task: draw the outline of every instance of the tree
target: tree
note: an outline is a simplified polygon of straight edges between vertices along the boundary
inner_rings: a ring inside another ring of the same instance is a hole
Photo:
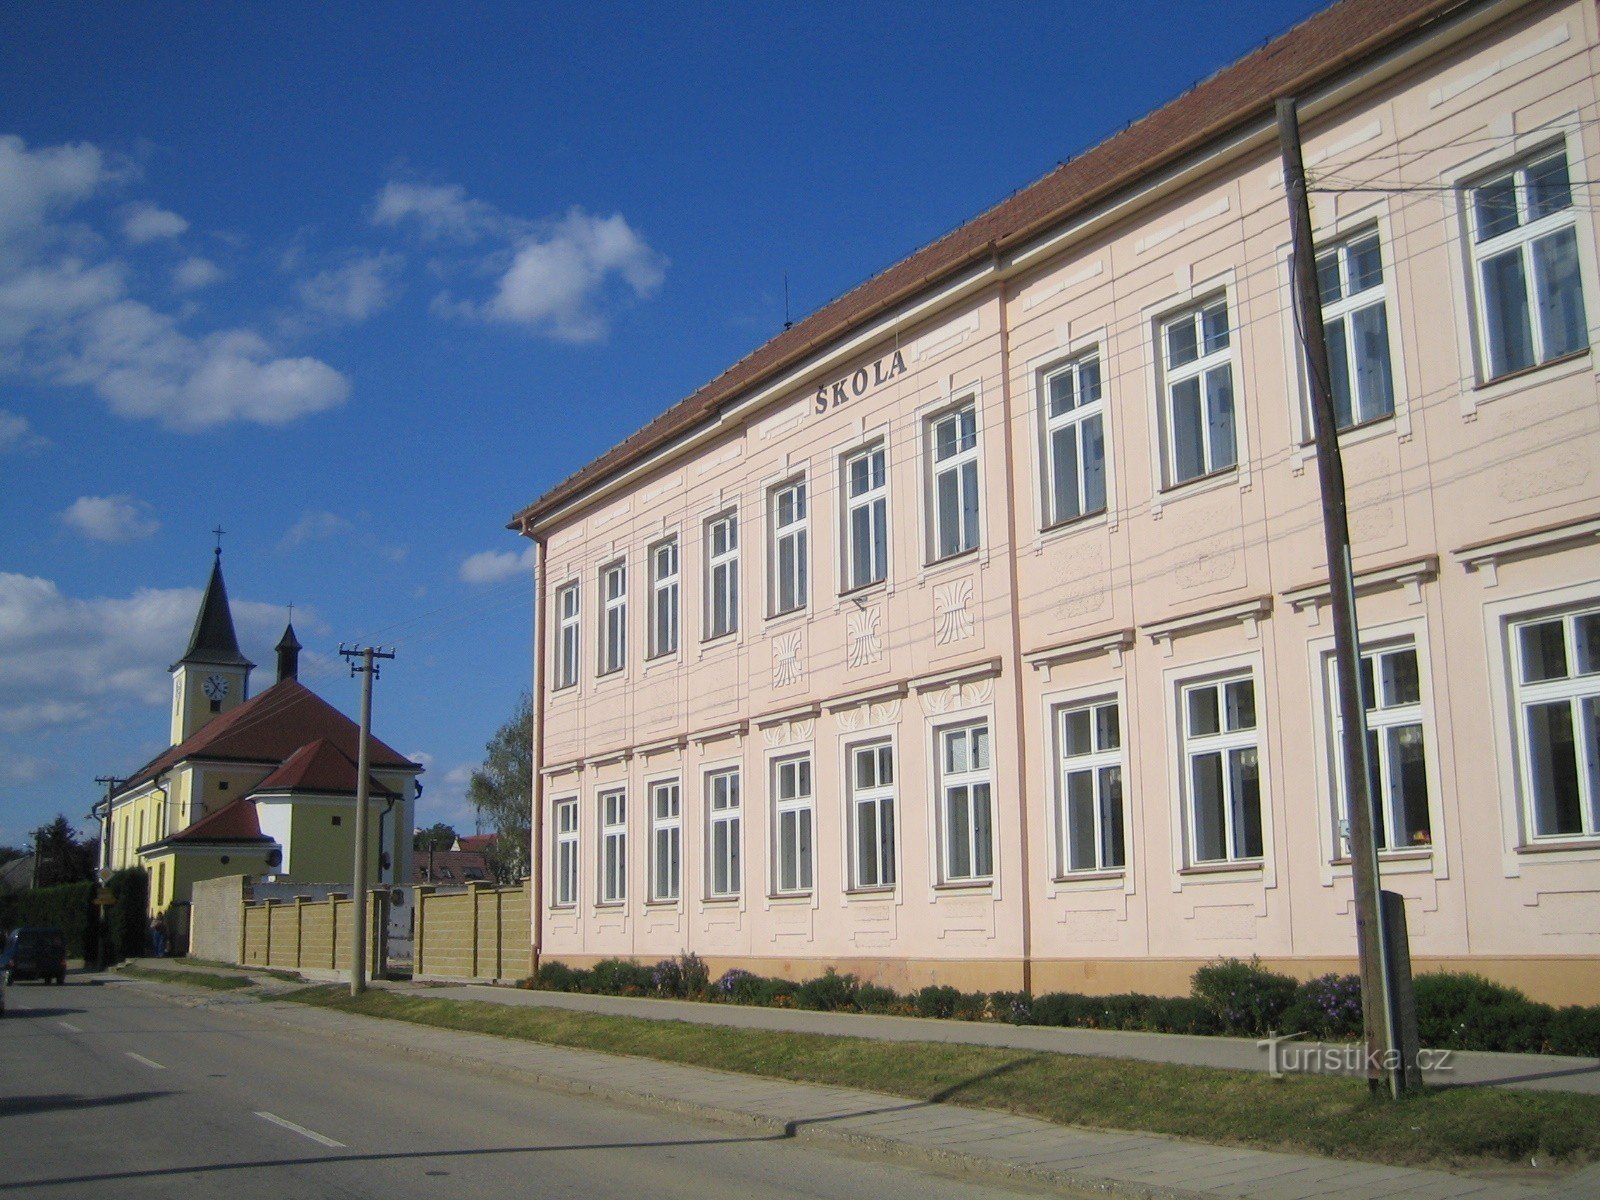
[[[414,851],[449,851],[454,845],[458,836],[457,831],[447,823],[439,822],[428,828],[416,830],[414,837]]]
[[[52,822],[33,831],[32,838],[37,856],[35,887],[43,887],[89,880],[93,877],[94,863],[91,848],[79,842],[77,834],[65,814],[56,817]]]
[[[488,852],[489,865],[498,882],[513,883],[528,875],[531,831],[532,781],[532,695],[524,690],[510,719],[498,729],[487,745],[487,760],[471,777],[467,794],[482,817],[497,835],[493,849]]]
[[[20,848],[9,846],[0,846],[0,866],[25,856],[30,852]]]

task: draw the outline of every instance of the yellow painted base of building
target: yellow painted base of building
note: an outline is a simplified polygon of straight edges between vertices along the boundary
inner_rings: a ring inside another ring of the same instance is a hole
[[[1189,995],[1192,974],[1211,960],[1202,958],[1115,960],[1034,960],[1029,971],[1020,959],[983,959],[961,960],[704,956],[713,979],[735,967],[766,976],[803,981],[832,969],[905,993],[930,985],[948,985],[963,991],[1029,991],[1036,995],[1055,992],[1103,995],[1133,992],[1170,996]],[[1413,959],[1414,974],[1450,972],[1473,973],[1524,992],[1532,1000],[1557,1006],[1600,1004],[1600,957],[1417,957]],[[1329,973],[1354,974],[1358,967],[1352,958],[1261,958],[1261,967],[1306,981]],[[605,956],[589,955],[536,955],[536,962],[558,961],[575,968],[591,968]]]

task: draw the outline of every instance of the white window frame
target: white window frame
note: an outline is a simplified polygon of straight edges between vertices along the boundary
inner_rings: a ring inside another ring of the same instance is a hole
[[[1111,500],[1110,479],[1109,413],[1105,400],[1105,382],[1100,348],[1095,344],[1041,371],[1038,378],[1039,412],[1043,423],[1041,479],[1044,487],[1041,498],[1042,530],[1049,530],[1106,513]],[[1071,429],[1078,470],[1075,493],[1079,511],[1064,515],[1056,509],[1057,481],[1059,469],[1055,445],[1057,434]],[[1089,507],[1083,468],[1087,427],[1097,419],[1099,424],[1102,451],[1101,466],[1102,493],[1098,507]],[[1051,415],[1053,383],[1063,377],[1070,377],[1074,406],[1063,413]],[[1093,377],[1096,397],[1087,403],[1081,400],[1085,379]],[[1093,375],[1087,374],[1092,364]]]
[[[743,883],[742,806],[742,770],[736,766],[708,770],[704,776],[706,815],[706,894],[709,899],[725,900],[741,896]],[[719,856],[717,840],[719,827],[725,829],[723,850]],[[717,888],[718,869],[723,869],[726,887]]]
[[[598,898],[601,905],[621,905],[627,900],[627,792],[624,787],[602,789],[598,794],[597,813],[600,835],[598,850]]]
[[[1160,392],[1160,465],[1162,485],[1165,491],[1185,487],[1237,470],[1246,452],[1241,430],[1241,396],[1239,384],[1237,325],[1234,320],[1235,299],[1230,288],[1225,287],[1200,294],[1195,299],[1158,317],[1153,331]],[[1189,380],[1198,381],[1202,409],[1201,438],[1202,470],[1180,479],[1178,475],[1174,412],[1174,389]],[[1219,466],[1213,447],[1209,375],[1224,366],[1228,372],[1230,395],[1231,460]],[[1168,331],[1186,322],[1194,325],[1198,356],[1185,364],[1172,365]],[[1204,316],[1220,306],[1227,321],[1227,344],[1210,352],[1205,349]]]
[[[597,674],[603,676],[616,673],[625,669],[627,661],[627,628],[628,620],[627,567],[625,559],[617,559],[602,566],[599,571],[600,627],[600,650]]]
[[[679,648],[681,632],[681,544],[676,534],[654,542],[647,550],[650,574],[649,642],[648,654],[651,659],[675,654]]]
[[[930,565],[952,560],[979,549],[983,541],[983,480],[980,457],[982,431],[979,419],[979,399],[976,393],[968,393],[959,400],[925,418],[923,435],[927,466],[926,487],[928,510],[928,535],[927,560]],[[944,531],[939,500],[939,482],[949,474],[957,479],[958,510],[963,516],[958,519],[964,544],[947,552],[942,550]],[[957,423],[956,449],[945,458],[938,457],[938,433],[941,427],[952,421]],[[970,445],[963,446],[959,436],[960,418],[971,413],[972,439]],[[970,486],[974,503],[971,528],[967,530],[965,518],[967,491]]]
[[[768,581],[768,613],[772,618],[805,610],[809,606],[810,584],[809,551],[809,495],[806,477],[799,475],[770,489],[768,495]],[[790,554],[788,565],[783,564],[786,549]],[[785,519],[785,503],[789,510]]]
[[[1340,298],[1321,304],[1324,326],[1343,321],[1342,340],[1351,397],[1351,421],[1338,425],[1339,434],[1394,418],[1400,403],[1400,378],[1397,365],[1395,328],[1389,301],[1392,275],[1386,229],[1374,220],[1325,240],[1314,251],[1320,297],[1324,268],[1331,258],[1338,273]],[[1358,382],[1359,376],[1355,368],[1359,358],[1355,332],[1354,317],[1375,307],[1381,307],[1385,341],[1384,350],[1390,390],[1388,410],[1373,412]],[[1377,283],[1355,292],[1349,290],[1355,278],[1352,268],[1351,248],[1376,239],[1381,277]],[[1303,416],[1304,428],[1309,432],[1314,426],[1308,410]],[[1309,405],[1309,386],[1304,395]],[[1330,362],[1333,348],[1330,337]]]
[[[576,686],[579,681],[581,666],[581,585],[579,580],[572,580],[557,589],[555,599],[557,630],[555,649],[554,690],[560,690]]]
[[[552,906],[562,908],[576,907],[579,895],[579,855],[581,851],[579,833],[579,802],[576,796],[556,798],[552,804]]]
[[[801,896],[810,894],[815,890],[816,863],[815,778],[813,756],[809,751],[773,758],[769,765],[772,823],[771,868],[772,894],[776,896]],[[792,829],[794,873],[786,879],[785,849]],[[786,776],[793,771],[792,795],[785,795]]]
[[[648,789],[650,828],[650,900],[655,903],[677,902],[681,898],[683,857],[682,853],[683,799],[681,780],[676,777],[650,782]]]
[[[705,565],[706,583],[703,640],[710,641],[735,634],[739,628],[739,534],[737,509],[727,509],[707,519],[704,527]],[[719,597],[726,606],[727,624],[720,628],[714,618]],[[715,548],[718,528],[727,530],[726,544],[720,552]]]
[[[1489,384],[1589,353],[1592,345],[1593,298],[1586,222],[1578,219],[1580,204],[1570,196],[1567,207],[1530,221],[1525,171],[1560,154],[1566,162],[1570,190],[1582,184],[1572,184],[1574,156],[1570,151],[1578,139],[1558,137],[1520,152],[1507,159],[1459,181],[1460,199],[1473,311],[1474,361],[1480,383]],[[1584,307],[1585,346],[1555,354],[1546,354],[1546,334],[1540,314],[1530,255],[1533,244],[1571,228],[1577,264],[1579,295]],[[1497,372],[1493,363],[1484,272],[1486,261],[1518,251],[1528,313],[1533,363]],[[1478,241],[1480,215],[1474,196],[1480,189],[1508,178],[1512,180],[1519,224],[1513,229]],[[1582,165],[1585,157],[1579,152],[1577,162]]]
[[[841,462],[841,485],[843,520],[841,543],[843,550],[842,575],[846,592],[877,585],[888,581],[891,546],[888,524],[888,457],[886,443],[881,440],[846,454]],[[875,576],[869,570],[866,578],[857,575],[856,515],[864,511],[870,543],[866,557],[870,560],[876,559],[879,546],[882,551],[881,569]],[[852,470],[856,463],[867,462],[867,485],[859,494],[853,491]],[[881,477],[878,483],[872,483],[874,459],[881,465]]]
[[[1122,697],[1117,694],[1102,694],[1054,704],[1051,713],[1056,759],[1051,850],[1054,878],[1058,881],[1089,875],[1119,874],[1127,870],[1128,848],[1128,794]],[[1086,866],[1072,866],[1070,849],[1073,827],[1070,797],[1072,776],[1087,774],[1091,784],[1091,816],[1094,862]],[[1120,795],[1115,802],[1117,820],[1120,824],[1119,862],[1111,862],[1105,824],[1107,815],[1106,772],[1116,770]],[[1071,716],[1088,713],[1092,748],[1082,754],[1068,754],[1067,724]],[[1115,714],[1117,732],[1115,745],[1105,745],[1099,714],[1108,709]]]
[[[1178,683],[1176,714],[1180,762],[1186,865],[1194,870],[1225,869],[1238,864],[1264,865],[1271,835],[1268,820],[1270,801],[1265,763],[1260,677],[1253,669],[1186,679]],[[1258,797],[1256,818],[1260,829],[1261,853],[1253,856],[1239,852],[1240,831],[1235,828],[1232,773],[1223,769],[1223,856],[1203,859],[1199,857],[1199,816],[1194,787],[1194,764],[1202,755],[1219,754],[1225,769],[1233,752],[1254,751]],[[1190,725],[1190,696],[1207,689],[1218,691],[1220,732],[1213,734],[1193,734]],[[1239,682],[1251,683],[1254,722],[1249,728],[1227,729],[1227,686]]]
[[[945,884],[976,885],[992,884],[996,877],[997,856],[995,809],[993,723],[988,717],[983,717],[935,727],[933,733],[938,792],[937,811],[938,881]],[[952,797],[958,790],[966,793],[966,818],[960,838],[952,838]],[[967,740],[966,769],[951,769],[948,751],[951,739],[960,738]],[[973,798],[979,788],[984,788],[988,815],[986,840],[982,835]],[[982,767],[971,766],[980,729],[988,759]],[[957,842],[964,848],[968,869],[964,872],[957,871],[952,855]],[[981,849],[988,854],[988,871],[980,871]]]
[[[1592,603],[1568,608],[1520,615],[1506,622],[1515,744],[1519,763],[1518,776],[1524,844],[1544,846],[1575,842],[1588,843],[1600,838],[1600,786],[1584,767],[1600,758],[1600,746],[1592,745],[1595,735],[1580,718],[1583,702],[1600,696],[1600,673],[1578,674],[1576,619],[1600,613],[1600,608]],[[1572,715],[1577,776],[1580,830],[1545,834],[1539,831],[1538,802],[1534,785],[1533,755],[1528,728],[1528,709],[1536,705],[1566,704]],[[1560,679],[1525,682],[1523,629],[1558,621],[1563,627],[1567,675]],[[1600,647],[1590,652],[1600,659]]]
[[[1434,818],[1436,791],[1430,751],[1432,743],[1428,712],[1428,678],[1422,649],[1412,637],[1363,645],[1361,652],[1362,687],[1365,693],[1370,676],[1373,703],[1364,709],[1368,733],[1369,785],[1377,783],[1381,828],[1374,822],[1379,853],[1389,856],[1432,851],[1436,834]],[[1395,841],[1401,825],[1395,803],[1395,764],[1387,733],[1415,725],[1423,750],[1423,769],[1429,841],[1421,843]],[[1343,715],[1339,701],[1336,664],[1332,653],[1323,654],[1324,685],[1330,701],[1331,729],[1327,754],[1333,766],[1336,803],[1334,847],[1340,860],[1349,859],[1348,835],[1349,801],[1342,751]],[[1407,651],[1415,655],[1419,698],[1414,702],[1388,703],[1384,694],[1382,665],[1384,659]],[[1378,743],[1376,763],[1372,762],[1372,735]]]
[[[898,825],[896,807],[897,768],[893,739],[879,738],[870,741],[851,743],[845,747],[848,807],[847,820],[851,889],[858,891],[893,891],[898,884]],[[869,821],[873,834],[873,845],[869,848],[861,836],[863,819]],[[863,784],[858,757],[871,764],[871,781]],[[888,767],[886,779],[883,768],[886,763]]]

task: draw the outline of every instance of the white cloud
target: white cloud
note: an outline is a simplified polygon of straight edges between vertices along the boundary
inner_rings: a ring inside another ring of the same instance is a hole
[[[188,230],[189,222],[178,214],[147,203],[132,205],[126,212],[123,222],[123,234],[130,242],[137,244],[178,237]]]
[[[390,181],[380,191],[375,202],[372,220],[374,224],[385,226],[413,225],[428,239],[470,242],[487,235],[510,236],[522,225],[486,202],[470,199],[460,185],[432,185]]]
[[[349,532],[353,526],[348,519],[328,511],[307,511],[285,533],[279,543],[279,550],[292,549],[312,540],[320,540]]]
[[[473,554],[462,562],[459,573],[461,580],[470,584],[490,584],[502,582],[533,570],[536,559],[536,547],[530,546],[519,552],[508,552],[485,551]]]
[[[49,445],[49,440],[34,432],[28,419],[23,416],[4,409],[0,409],[0,454],[11,452],[20,453],[28,453],[42,449]]]
[[[108,496],[82,496],[59,515],[63,522],[91,540],[106,542],[127,542],[153,536],[160,528],[160,522],[149,514],[149,504],[123,495]]]
[[[43,228],[46,218],[87,198],[113,176],[98,148],[84,142],[30,151],[22,139],[14,135],[0,135],[0,251],[18,241],[32,241]]]
[[[181,291],[193,291],[205,288],[221,280],[224,276],[222,269],[214,262],[203,257],[193,256],[182,261],[172,270],[173,287]]]
[[[392,252],[381,252],[359,256],[337,267],[322,271],[301,283],[298,290],[302,301],[310,310],[325,317],[352,322],[361,322],[391,304],[398,291],[397,277],[404,263],[403,256]]]
[[[21,785],[33,783],[55,772],[54,765],[41,759],[24,755],[14,755],[8,754],[0,758],[0,783]]]

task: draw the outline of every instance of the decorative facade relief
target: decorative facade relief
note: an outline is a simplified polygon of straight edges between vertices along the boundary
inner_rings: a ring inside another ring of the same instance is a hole
[[[935,639],[938,644],[944,645],[971,637],[975,629],[974,615],[972,610],[973,582],[970,577],[937,586],[934,595],[935,621]]]
[[[879,631],[883,616],[881,608],[873,607],[849,613],[847,617],[847,660],[849,667],[858,669],[876,664],[883,659],[883,644]]]
[[[1100,546],[1085,546],[1066,557],[1062,563],[1060,597],[1055,609],[1059,617],[1068,621],[1095,613],[1106,605],[1108,594],[1108,577],[1105,548]]]
[[[773,663],[773,688],[779,689],[791,686],[799,682],[803,672],[800,660],[802,635],[800,631],[793,631],[779,636],[772,641]]]
[[[899,698],[884,703],[872,704],[870,708],[870,723],[876,725],[884,725],[899,722],[902,710],[902,702]]]

